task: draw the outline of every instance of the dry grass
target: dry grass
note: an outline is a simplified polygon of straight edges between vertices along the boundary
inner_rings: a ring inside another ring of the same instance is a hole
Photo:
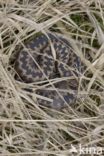
[[[87,146],[92,147],[90,146],[104,147],[104,52],[104,0],[68,0],[44,0],[1,0],[0,3],[0,155],[7,156],[68,156],[73,155],[70,151],[72,143],[78,150],[80,143],[83,147]],[[28,93],[21,88],[26,87],[35,89],[37,85],[21,83],[14,79],[14,74],[15,72],[9,62],[12,55],[18,46],[23,45],[23,41],[33,37],[36,33],[41,32],[46,34],[49,31],[54,31],[62,33],[70,42],[74,49],[77,55],[81,57],[82,61],[87,65],[87,69],[80,79],[79,92],[88,96],[84,100],[80,98],[75,105],[61,111],[52,110],[47,108],[43,109],[39,108],[35,101],[36,93],[33,94],[34,99],[31,99]],[[86,60],[83,54],[87,53],[88,51],[92,57],[92,61]],[[84,85],[82,84],[82,80],[86,80]],[[80,155],[79,151],[74,155]],[[90,74],[85,74],[87,70]]]

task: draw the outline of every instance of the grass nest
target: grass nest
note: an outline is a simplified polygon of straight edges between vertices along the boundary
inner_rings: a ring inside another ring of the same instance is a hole
[[[98,154],[103,155],[104,139],[104,52],[104,4],[103,0],[62,0],[21,0],[1,0],[0,3],[0,155],[9,156],[67,156],[75,154],[86,154],[91,155]],[[59,33],[67,38],[76,53],[81,59],[86,66],[86,70],[79,79],[78,93],[86,96],[83,98],[79,98],[74,105],[60,111],[53,109],[39,107],[35,102],[37,95],[22,89],[26,87],[36,89],[38,83],[32,84],[28,84],[15,80],[15,72],[13,64],[11,63],[11,58],[15,52],[20,47],[26,45],[23,44],[41,32],[45,34],[49,31]],[[85,57],[87,53],[90,53],[91,61]],[[81,147],[85,149],[82,153]]]

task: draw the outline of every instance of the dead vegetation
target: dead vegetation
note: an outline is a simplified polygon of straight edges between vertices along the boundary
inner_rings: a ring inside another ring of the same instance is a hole
[[[0,3],[0,155],[7,156],[67,156],[72,155],[71,150],[71,144],[79,150],[79,145],[80,144],[84,147],[92,147],[90,146],[104,147],[104,52],[104,4],[103,0],[53,0],[1,0]],[[35,102],[37,96],[34,92],[32,99],[29,95],[23,88],[27,87],[35,90],[38,84],[25,84],[25,83],[16,81],[14,77],[15,73],[14,69],[10,62],[11,57],[15,50],[20,46],[24,46],[24,41],[34,36],[40,32],[45,34],[50,31],[60,33],[67,38],[70,42],[76,53],[82,60],[86,64],[87,68],[85,72],[81,77],[79,81],[79,94],[84,94],[87,98],[80,98],[74,106],[69,106],[68,108],[61,111],[54,110],[47,108],[41,109]],[[92,61],[86,60],[85,55],[88,51],[91,55]],[[79,155],[79,151],[74,154]],[[83,80],[86,82],[83,84]]]

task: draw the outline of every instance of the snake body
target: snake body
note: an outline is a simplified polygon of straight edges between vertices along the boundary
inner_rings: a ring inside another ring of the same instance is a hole
[[[15,69],[18,74],[23,81],[27,83],[35,82],[39,81],[48,80],[52,78],[64,77],[68,77],[68,78],[74,75],[74,74],[77,75],[76,70],[76,69],[79,70],[80,68],[81,61],[80,60],[71,49],[69,42],[63,37],[57,36],[59,35],[49,33],[48,36],[42,34],[27,43],[23,49],[19,52],[15,62]],[[69,103],[75,102],[75,96],[72,94],[66,93],[62,91],[58,91],[58,89],[68,89],[68,82],[66,81],[61,81],[63,82],[59,82],[53,86],[56,89],[50,90],[46,90],[46,87],[45,89],[37,90],[37,94],[50,98],[54,101],[50,102],[46,100],[38,99],[38,103],[44,106],[48,106],[52,108],[59,109],[63,108],[65,105],[65,103],[71,104]],[[70,81],[69,84],[72,84],[72,88],[74,85],[74,89],[77,90],[77,83],[72,83],[75,81]],[[56,55],[54,58],[54,54]]]

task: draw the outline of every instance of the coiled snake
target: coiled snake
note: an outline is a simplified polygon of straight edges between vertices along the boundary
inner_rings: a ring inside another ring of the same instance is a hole
[[[76,70],[80,71],[80,66],[81,62],[79,57],[77,57],[73,51],[71,49],[69,42],[64,38],[59,36],[59,35],[48,33],[48,38],[47,36],[42,34],[26,44],[26,48],[24,48],[19,52],[15,62],[15,69],[18,74],[24,82],[28,83],[46,80],[64,77],[70,78],[73,75],[75,79],[75,75],[78,76]],[[76,80],[70,80],[68,83],[68,80],[64,80],[55,84],[53,90],[49,90],[49,86],[48,88],[39,89],[35,92],[38,94],[52,99],[52,101],[51,102],[43,99],[43,100],[39,98],[37,100],[40,105],[44,106],[48,106],[52,108],[58,109],[58,110],[64,107],[65,107],[66,103],[70,104],[76,101],[76,96],[68,92],[69,88],[77,90],[78,85]],[[56,54],[56,58],[53,57],[53,53]],[[66,90],[67,88],[67,92],[61,90]]]

